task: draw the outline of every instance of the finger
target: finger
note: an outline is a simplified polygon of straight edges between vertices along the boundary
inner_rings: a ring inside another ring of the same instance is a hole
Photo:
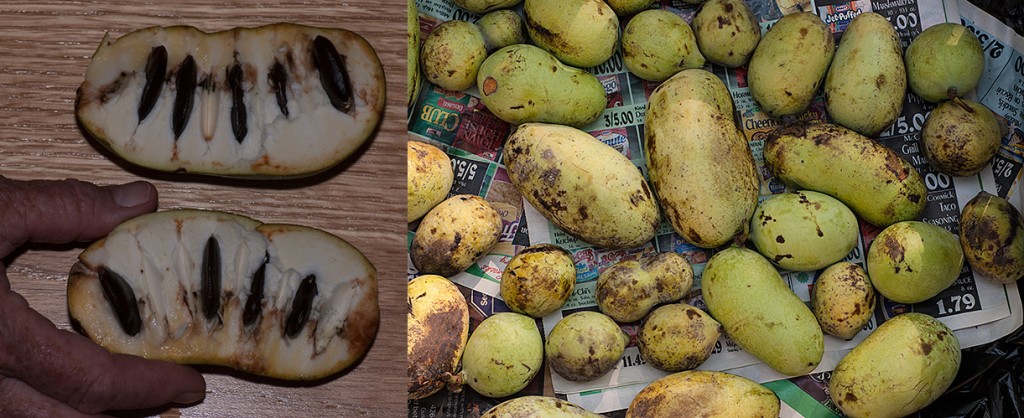
[[[102,417],[102,415],[85,414],[63,403],[44,395],[25,383],[15,379],[0,377],[0,399],[5,399],[0,404],[0,416],[6,417],[45,418],[54,417],[77,418],[95,418]]]
[[[0,266],[0,303],[6,304],[13,308],[29,308],[29,305],[26,299],[19,294],[10,290],[10,284],[6,274],[6,269],[2,266]]]
[[[95,413],[112,409],[145,409],[173,403],[196,403],[205,396],[205,383],[201,374],[189,367],[166,362],[147,360],[129,355],[113,355],[80,335],[58,329],[44,317],[33,310],[6,301],[13,293],[7,291],[7,296],[0,299],[0,373],[19,379],[45,395],[66,403],[85,413]]]
[[[57,243],[91,240],[104,236],[117,224],[129,218],[155,210],[157,206],[157,192],[153,185],[141,181],[118,185],[102,187],[73,179],[18,181],[0,177],[0,257],[5,256],[27,241]]]

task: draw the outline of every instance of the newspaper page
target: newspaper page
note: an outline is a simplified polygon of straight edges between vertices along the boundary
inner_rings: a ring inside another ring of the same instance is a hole
[[[562,317],[578,310],[596,310],[593,289],[602,270],[619,261],[668,250],[683,254],[694,267],[696,288],[685,300],[701,308],[699,277],[711,252],[687,244],[664,222],[655,238],[641,247],[627,250],[606,250],[589,246],[554,227],[518,195],[509,182],[501,162],[501,145],[513,128],[484,109],[474,88],[464,92],[450,92],[426,82],[409,110],[410,137],[439,146],[450,154],[457,180],[451,194],[470,193],[484,197],[499,209],[505,222],[505,233],[496,249],[452,280],[479,299],[492,312],[507,310],[498,294],[501,272],[512,256],[527,244],[556,243],[574,254],[578,280],[573,294],[562,310],[543,319],[545,334]],[[725,370],[755,379],[778,393],[794,416],[824,416],[813,411],[828,410],[827,395],[808,382],[822,380],[843,355],[885,319],[908,310],[934,315],[955,330],[965,348],[994,340],[1020,326],[1021,301],[1015,285],[999,286],[975,277],[966,264],[954,286],[932,299],[909,307],[882,300],[870,324],[850,342],[826,336],[826,354],[819,368],[809,376],[785,379],[739,348],[727,338],[720,339],[712,356],[700,369]],[[911,162],[924,176],[930,194],[923,219],[956,233],[961,206],[981,190],[1010,194],[1020,185],[1020,140],[1009,138],[991,170],[969,178],[952,178],[932,170],[924,160],[918,144],[922,124],[933,106],[908,92],[903,114],[878,140]],[[854,16],[868,10],[884,15],[896,27],[904,47],[927,26],[959,19],[956,0],[820,1],[747,0],[765,31],[785,14],[801,10],[815,11],[839,37]],[[589,70],[604,84],[609,104],[597,121],[582,129],[619,151],[646,174],[642,142],[647,99],[657,85],[630,75],[618,53],[605,63]],[[555,392],[593,411],[613,413],[625,409],[638,391],[666,373],[644,364],[635,346],[635,335],[640,323],[620,325],[631,337],[631,344],[614,370],[601,378],[587,383],[569,382],[555,374],[550,378]],[[730,70],[711,65],[706,68],[720,77],[730,90],[736,107],[736,120],[747,137],[761,176],[761,199],[786,190],[764,166],[761,151],[765,134],[789,121],[774,120],[759,110],[745,85],[745,69]],[[417,0],[423,37],[442,21],[456,19],[474,21],[480,17],[450,4],[447,0]],[[445,410],[444,416],[472,415],[473,408],[464,396],[443,393],[445,399],[417,412]],[[861,221],[861,240],[846,260],[865,266],[866,249],[880,230]],[[782,272],[783,277],[805,302],[817,273]],[[654,7],[671,10],[690,22],[698,8],[678,0],[661,0]],[[827,121],[822,97],[817,97],[809,110],[797,118]],[[410,242],[418,224],[409,224]],[[482,320],[485,311],[477,308],[473,313]],[[410,278],[418,274],[410,263]]]

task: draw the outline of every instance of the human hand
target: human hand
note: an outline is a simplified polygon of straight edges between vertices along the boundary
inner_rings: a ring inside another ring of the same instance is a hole
[[[93,416],[107,410],[144,409],[172,403],[192,403],[200,401],[205,396],[205,383],[202,375],[190,367],[109,352],[78,334],[60,329],[29,306],[25,298],[11,290],[5,267],[0,265],[0,417],[70,417]],[[156,210],[158,193],[151,184],[143,182],[101,187],[75,180],[53,181],[15,181],[0,176],[0,259],[27,242],[62,243],[94,240],[104,236],[116,225],[128,218]]]

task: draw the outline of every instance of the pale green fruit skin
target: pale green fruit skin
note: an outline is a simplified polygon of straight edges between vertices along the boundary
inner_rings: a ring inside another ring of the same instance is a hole
[[[876,13],[868,12],[859,15],[852,21],[843,34],[825,80],[824,88],[826,109],[834,122],[870,137],[875,137],[894,122],[900,113],[906,92],[906,71],[902,57],[902,50],[895,29],[887,19]]]
[[[518,127],[506,141],[503,160],[511,183],[522,196],[548,220],[564,231],[583,241],[602,248],[632,248],[642,245],[653,238],[660,224],[660,212],[648,185],[640,172],[627,157],[585,132],[570,127],[550,124],[523,124]]]
[[[630,337],[609,317],[600,313],[591,311],[580,311],[562,318],[552,329],[547,338],[545,349],[548,364],[554,372],[570,381],[591,381],[611,371],[620,360]]]
[[[481,100],[489,110],[501,119],[512,124],[535,122],[551,123],[577,127],[583,126],[597,120],[608,104],[603,85],[593,74],[564,65],[552,55],[533,45],[518,44],[503,48],[495,52],[484,61],[477,74],[477,86],[481,94]]]
[[[407,106],[411,106],[415,100],[420,88],[422,80],[419,67],[420,31],[418,13],[414,0],[407,0],[407,102]]]
[[[651,95],[645,123],[645,155],[650,178],[666,217],[679,235],[694,245],[704,248],[716,248],[745,233],[756,205],[759,192],[759,179],[748,143],[733,121],[731,101],[715,99],[725,87],[718,78],[704,70],[683,70],[659,86]],[[699,177],[703,181],[691,181]]]
[[[671,111],[669,104],[673,101],[696,100],[703,102],[713,107],[716,112],[728,115],[733,115],[734,107],[731,94],[721,79],[709,71],[702,69],[687,69],[676,74],[668,81],[658,86],[652,94],[651,102],[656,97],[663,102],[658,104],[657,110],[667,109]]]
[[[743,0],[708,0],[701,8],[694,18],[692,24],[699,50],[708,61],[729,68],[741,67],[748,63],[761,38],[761,30],[757,18]]]
[[[522,396],[505,401],[484,413],[481,418],[537,418],[541,417],[560,418],[599,418],[603,416],[591,412],[577,405],[553,397],[537,396]]]
[[[1024,219],[1019,211],[1003,198],[985,192],[981,192],[965,205],[960,220],[960,242],[968,262],[974,271],[987,278],[1000,283],[1011,283],[1024,277]]]
[[[652,81],[663,81],[682,70],[690,68],[702,68],[706,61],[698,49],[693,31],[687,22],[672,12],[658,9],[642,11],[629,20],[622,35],[623,62],[631,73],[645,80]]]
[[[537,0],[525,0],[523,11],[528,33],[534,44],[549,52],[567,65],[583,68],[594,67],[608,60],[613,54],[619,38],[619,21],[613,10],[603,0],[561,0],[557,1]]]
[[[430,144],[409,140],[407,144],[407,222],[412,222],[422,217],[431,209],[444,200],[453,185],[454,177],[450,157],[438,148]]]
[[[829,29],[820,18],[810,12],[800,12],[787,15],[777,21],[773,27],[764,35],[749,61],[747,79],[751,94],[762,110],[771,116],[776,117],[799,114],[807,109],[823,79],[835,52],[834,38]]]
[[[422,68],[427,80],[447,90],[460,91],[472,87],[476,79],[478,69],[487,56],[487,50],[482,33],[477,25],[469,22],[458,20],[453,20],[440,23],[424,40],[420,55],[422,62]]]
[[[482,33],[488,50],[491,51],[511,45],[525,43],[526,39],[524,22],[517,12],[507,10],[496,10],[488,13],[481,17],[476,23],[479,27]]]
[[[626,323],[638,321],[646,316],[655,305],[681,300],[693,286],[693,268],[683,255],[672,252],[663,252],[644,257],[637,261],[625,260],[617,263],[604,270],[599,277],[595,289],[596,302],[601,312],[619,322]]]
[[[760,203],[751,220],[750,240],[767,259],[779,267],[793,271],[817,271],[843,259],[857,245],[859,233],[858,222],[853,212],[838,200],[822,193],[810,191],[795,191],[772,196]]]
[[[557,245],[549,244],[538,244],[524,249],[514,256],[506,266],[501,277],[500,295],[512,311],[537,318],[542,317],[560,308],[572,293],[576,279],[575,265],[570,253]]]
[[[976,87],[984,70],[984,59],[982,47],[976,36],[964,26],[954,23],[943,23],[927,28],[914,39],[906,50],[905,60],[909,85],[912,91],[925,100],[938,103],[950,99],[948,90],[953,89],[956,96],[964,96]]]
[[[654,0],[606,0],[606,2],[613,10],[620,17],[632,15],[650,8],[654,4]]]
[[[956,98],[940,104],[930,113],[923,127],[921,140],[924,155],[930,165],[943,173],[953,176],[971,176],[981,171],[998,151],[1003,136],[999,122],[992,111],[985,106],[968,99]]]
[[[410,249],[411,261],[421,274],[434,274],[450,277],[466,269],[482,256],[488,253],[497,243],[500,236],[503,224],[499,213],[483,198],[473,195],[456,195],[446,199],[429,211],[420,222]]]
[[[778,418],[781,404],[777,396],[770,390],[748,379],[728,373],[715,371],[682,371],[656,380],[639,392],[630,405],[626,413],[626,418],[667,417],[743,418]]]
[[[674,372],[694,369],[704,363],[710,355],[722,331],[722,325],[703,311],[686,303],[664,305],[654,310],[644,321],[637,335],[637,345],[642,358],[649,364],[657,369]]]
[[[824,350],[824,339],[822,331],[810,309],[789,288],[773,265],[756,251],[738,247],[730,247],[715,254],[707,263],[702,278],[702,295],[711,315],[722,324],[727,334],[741,347],[780,373],[791,376],[805,374],[813,370],[821,360]]]
[[[814,284],[811,295],[812,310],[824,333],[848,340],[853,338],[870,320],[875,308],[876,298],[870,279],[861,267],[852,263],[843,261],[827,267],[818,277]]]
[[[474,13],[481,14],[500,9],[510,8],[517,5],[523,1],[521,0],[452,0],[452,3],[469,11]]]
[[[544,355],[543,341],[534,319],[520,314],[505,312],[492,315],[479,324],[470,336],[463,354],[462,367],[463,382],[482,395],[495,398],[510,396],[525,388],[541,369]]]
[[[912,165],[890,149],[869,138],[837,125],[810,123],[798,123],[777,129],[769,134],[764,147],[764,163],[778,179],[797,188],[817,191],[837,198],[865,221],[883,228],[896,222],[918,218],[924,210],[927,192],[923,178]]]
[[[900,417],[909,415],[925,407],[939,397],[953,382],[961,363],[960,343],[950,329],[932,317],[918,313],[906,313],[888,320],[873,332],[842,359],[833,372],[829,387],[833,401],[849,417]]]
[[[904,221],[885,228],[872,242],[867,254],[866,263],[868,273],[877,291],[894,302],[911,304],[920,302],[931,298],[950,286],[959,275],[964,262],[964,255],[957,237],[942,227],[918,221]]]

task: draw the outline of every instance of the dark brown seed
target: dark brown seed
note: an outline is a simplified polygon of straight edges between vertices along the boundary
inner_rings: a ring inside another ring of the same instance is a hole
[[[238,143],[241,143],[247,134],[247,122],[245,105],[244,101],[243,78],[244,74],[240,64],[236,62],[228,71],[227,81],[232,94],[231,120],[232,128]]]
[[[317,36],[313,42],[312,52],[314,63],[320,75],[321,83],[333,106],[339,111],[347,113],[352,109],[353,100],[350,83],[345,65],[345,57],[339,54],[331,41],[322,36]]]
[[[220,305],[221,283],[221,261],[219,243],[212,235],[208,240],[204,248],[201,269],[201,300],[203,315],[207,320],[211,320],[217,316]]]
[[[99,272],[99,280],[105,297],[112,307],[124,332],[131,336],[138,334],[141,330],[142,322],[135,294],[127,282],[122,276],[103,266]]]
[[[275,94],[278,105],[282,114],[287,118],[289,115],[287,104],[287,83],[288,83],[286,70],[282,64],[275,60],[274,64],[271,68],[268,77],[271,85],[271,89]]]
[[[312,301],[318,293],[315,275],[308,275],[300,284],[297,290],[292,304],[292,308],[287,317],[285,325],[285,336],[289,338],[294,338],[299,334],[307,321],[312,308]]]
[[[265,277],[266,266],[269,261],[269,255],[267,255],[261,265],[255,273],[253,277],[249,295],[246,301],[243,312],[243,325],[248,326],[253,325],[261,315],[262,310],[262,306],[261,302],[263,297]]]
[[[172,117],[172,128],[176,139],[180,136],[188,122],[192,109],[194,101],[194,95],[197,85],[197,72],[195,60],[190,54],[182,63],[177,73],[176,84],[176,94]]]
[[[166,48],[161,45],[152,49],[148,57],[145,70],[146,81],[143,90],[138,110],[138,119],[140,123],[145,119],[155,106],[156,103],[162,89],[165,77],[167,62],[167,53]]]

